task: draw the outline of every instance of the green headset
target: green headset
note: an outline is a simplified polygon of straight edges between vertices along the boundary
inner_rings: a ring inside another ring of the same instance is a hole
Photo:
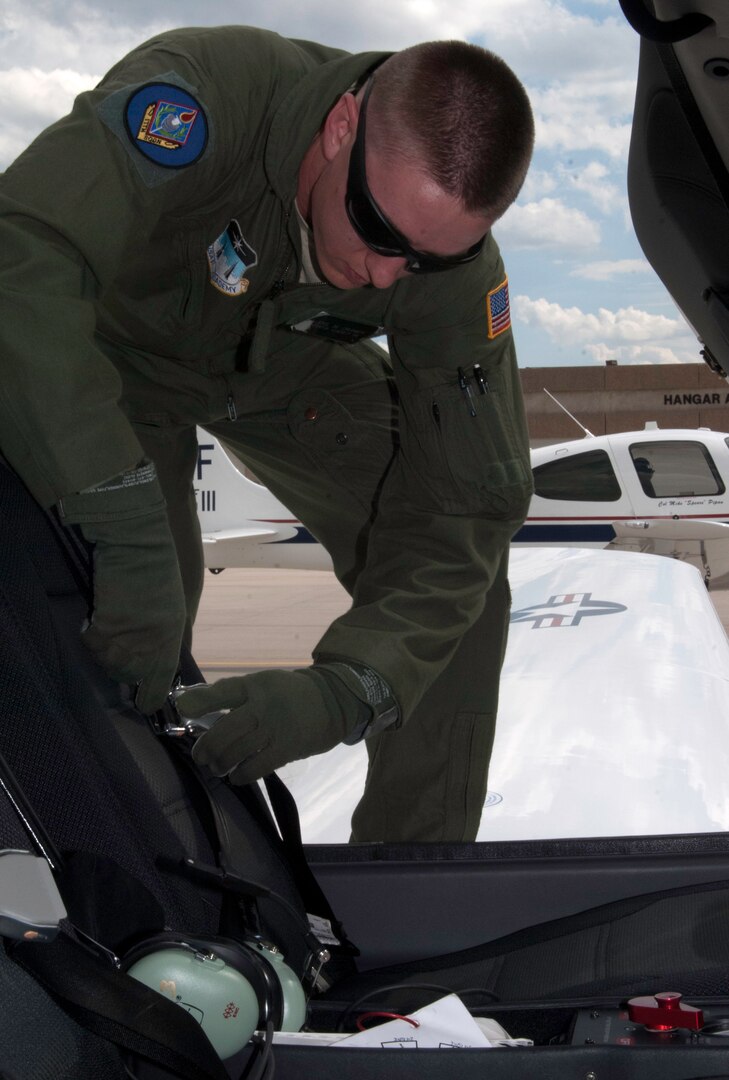
[[[301,982],[275,946],[257,941],[240,942],[223,938],[204,938],[167,932],[148,939],[133,948],[123,959],[122,967],[129,975],[172,1000],[191,1014],[200,1024],[222,1061],[232,1057],[246,1045],[254,1033],[272,1023],[276,1030],[299,1031],[305,1022],[307,1003]]]

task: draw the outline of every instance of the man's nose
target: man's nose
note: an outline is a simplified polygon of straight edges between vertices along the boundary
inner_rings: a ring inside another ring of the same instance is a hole
[[[371,283],[375,288],[387,288],[406,274],[406,260],[402,258],[385,257],[369,251],[366,261],[367,272]]]

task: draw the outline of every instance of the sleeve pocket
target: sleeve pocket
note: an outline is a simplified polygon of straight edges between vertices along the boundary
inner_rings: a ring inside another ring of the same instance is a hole
[[[417,391],[408,402],[406,427],[402,434],[403,451],[408,469],[417,475],[420,489],[428,493],[435,508],[451,514],[485,513],[495,518],[507,518],[522,513],[532,493],[532,477],[528,455],[519,426],[514,420],[509,392],[505,391],[502,379],[489,377],[489,392],[481,394],[473,381],[469,382],[470,394],[460,386],[457,379]]]

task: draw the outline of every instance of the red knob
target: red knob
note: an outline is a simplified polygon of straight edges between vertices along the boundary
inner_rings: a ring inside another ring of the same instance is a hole
[[[683,1003],[681,992],[667,991],[650,996],[631,998],[628,1003],[628,1014],[631,1021],[645,1026],[648,1030],[659,1031],[666,1031],[678,1028],[698,1030],[704,1026],[702,1010]]]

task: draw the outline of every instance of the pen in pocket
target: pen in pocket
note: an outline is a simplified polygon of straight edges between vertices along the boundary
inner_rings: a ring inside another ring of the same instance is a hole
[[[462,368],[458,367],[458,378],[459,386],[464,393],[471,418],[477,415],[474,405],[473,397],[469,383]]]

